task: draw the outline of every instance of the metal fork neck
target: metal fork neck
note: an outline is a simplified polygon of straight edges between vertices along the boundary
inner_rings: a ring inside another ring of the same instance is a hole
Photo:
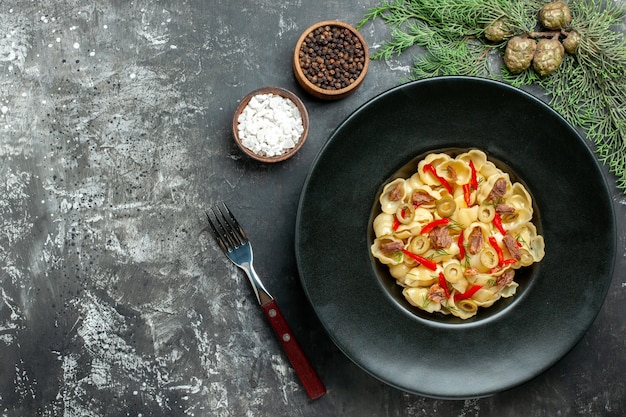
[[[241,264],[241,267],[245,272],[251,284],[256,297],[260,305],[264,305],[273,300],[274,299],[267,289],[264,286],[262,282],[258,276],[253,266],[252,262],[245,262]]]

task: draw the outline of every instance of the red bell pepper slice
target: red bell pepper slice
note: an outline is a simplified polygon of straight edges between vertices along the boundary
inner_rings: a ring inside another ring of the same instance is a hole
[[[508,259],[504,260],[504,255],[502,250],[499,246],[495,237],[491,236],[489,238],[489,242],[496,252],[498,257],[498,266],[501,267],[508,265],[513,264],[517,262],[517,260],[513,258]]]
[[[392,229],[395,231],[398,229],[401,223],[397,216],[394,216],[394,220],[392,225]],[[405,210],[403,209],[400,214],[403,219],[405,216]]]
[[[402,249],[402,252],[406,255],[410,257],[425,267],[431,270],[435,271],[437,268],[437,264],[433,261],[420,255],[413,253],[405,249]]]
[[[465,299],[471,298],[476,292],[482,288],[482,286],[480,285],[473,285],[472,287],[467,290],[463,293],[455,293],[454,298],[455,302]]]
[[[420,233],[420,234],[424,234],[428,233],[434,229],[434,228],[439,226],[448,224],[451,220],[448,218],[442,218],[433,221],[425,225],[422,229]]]
[[[470,207],[471,205],[471,190],[469,182],[468,184],[463,184],[464,199],[467,206]]]
[[[493,248],[496,252],[498,257],[498,265],[501,266],[504,264],[504,256],[502,250],[499,246],[495,237],[491,236],[489,238],[489,242]]]
[[[459,248],[459,256],[461,260],[464,260],[465,256],[464,237],[464,233],[462,230],[459,236],[457,244]]]
[[[470,158],[469,164],[471,171],[471,178],[470,183],[471,187],[475,190],[478,188],[477,173],[476,169],[472,160]]]
[[[496,212],[492,222],[493,222],[494,226],[498,229],[503,236],[506,235],[506,231],[503,226],[501,216]]]
[[[439,272],[439,281],[438,283],[441,288],[443,288],[447,299],[451,298],[450,297],[450,294],[445,276],[443,273],[444,272]]]
[[[453,194],[453,190],[452,187],[446,179],[437,174],[435,167],[431,164],[425,164],[423,168],[424,173],[425,172],[429,172],[438,179],[438,180],[445,189],[451,194]]]

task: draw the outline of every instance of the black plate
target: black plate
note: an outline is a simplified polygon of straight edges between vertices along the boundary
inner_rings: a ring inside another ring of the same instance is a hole
[[[296,254],[302,285],[324,327],[338,347],[361,368],[386,383],[403,390],[430,397],[455,399],[485,396],[513,387],[538,375],[564,356],[584,334],[600,310],[611,280],[616,247],[615,219],[607,185],[595,157],[577,131],[542,101],[518,89],[491,80],[462,77],[441,77],[409,83],[385,92],[360,108],[340,125],[319,154],[305,182],[298,209],[296,229]],[[394,292],[391,277],[372,259],[369,249],[372,239],[370,223],[381,186],[414,158],[434,151],[478,148],[518,176],[531,192],[536,208],[535,219],[546,241],[546,257],[526,273],[517,295],[463,322],[421,315],[405,304]]]

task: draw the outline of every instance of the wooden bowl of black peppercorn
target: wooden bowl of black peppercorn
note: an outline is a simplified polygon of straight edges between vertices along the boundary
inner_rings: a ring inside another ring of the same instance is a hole
[[[294,53],[293,66],[295,77],[304,90],[315,97],[325,100],[335,100],[343,98],[354,92],[364,80],[369,64],[369,52],[367,44],[362,36],[355,28],[348,24],[337,20],[326,20],[315,24],[306,29],[297,41]]]

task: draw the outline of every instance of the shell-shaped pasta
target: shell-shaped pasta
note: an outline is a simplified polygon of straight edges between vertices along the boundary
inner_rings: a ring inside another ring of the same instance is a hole
[[[423,225],[417,222],[413,222],[409,224],[399,224],[397,228],[394,232],[393,235],[399,239],[406,240],[420,231]]]
[[[473,276],[472,276],[470,280],[472,285],[479,285],[483,287],[492,287],[495,283],[495,279],[493,275],[489,273],[480,273]]]
[[[487,157],[485,153],[477,149],[473,149],[469,151],[458,155],[456,159],[460,160],[464,162],[469,165],[470,160],[471,160],[477,172],[481,171],[483,166],[487,163]]]
[[[476,205],[471,207],[465,208],[459,208],[455,214],[451,218],[462,228],[468,228],[472,223],[477,221],[478,217],[479,206]]]
[[[425,208],[420,207],[416,209],[415,208],[414,217],[414,221],[422,225],[422,226],[433,221],[434,219],[434,215],[432,211]]]
[[[441,305],[439,302],[435,302],[429,299],[428,296],[429,289],[422,287],[408,287],[403,290],[403,294],[410,304],[428,312],[435,312],[441,310]]]
[[[530,195],[526,189],[522,184],[516,182],[512,186],[510,191],[506,198],[506,203],[518,209],[524,209],[528,210],[532,214],[533,210],[532,203],[532,199]]]
[[[487,198],[491,192],[493,188],[495,183],[500,179],[504,179],[506,182],[506,193],[510,191],[512,185],[508,174],[500,171],[497,172],[489,176],[485,176],[486,180],[481,183],[478,188],[477,193],[476,201],[480,203],[487,201]]]
[[[433,272],[426,268],[420,265],[420,266],[412,268],[409,271],[403,279],[407,286],[418,287],[429,287],[436,282],[437,282],[438,278]]]
[[[522,257],[524,257],[524,249],[532,256],[533,260],[531,263],[541,261],[545,255],[545,242],[543,236],[537,234],[536,226],[532,223],[529,222],[520,227],[511,231],[511,233],[517,241],[522,243]],[[523,263],[522,261],[522,266],[528,266]]]
[[[532,198],[522,183],[512,183],[508,174],[497,168],[481,150],[471,150],[453,158],[444,153],[430,154],[417,164],[417,171],[407,179],[397,178],[384,186],[380,199],[382,212],[373,220],[373,229],[376,236],[370,252],[389,268],[390,274],[403,289],[403,294],[409,303],[425,311],[452,314],[464,319],[474,316],[481,307],[488,307],[503,297],[510,297],[516,293],[518,285],[513,279],[516,270],[539,261],[545,256],[545,243],[532,221],[533,213]],[[439,239],[433,231],[422,235],[423,227],[434,219],[450,218],[446,226],[452,243],[443,248],[435,248],[431,239]],[[498,209],[503,226],[518,243],[520,258],[513,265],[509,262],[513,257],[493,223]],[[431,260],[436,267],[434,271],[403,253],[404,248],[415,254]],[[473,167],[476,171],[478,190],[471,189],[471,199],[466,202],[467,185],[473,182]],[[444,290],[438,287],[441,273],[452,295],[443,298]],[[479,246],[470,238],[477,227],[482,239]],[[466,293],[473,286],[480,286],[468,299],[457,295]],[[496,197],[490,196],[495,184],[503,180],[505,185],[499,184]],[[459,245],[462,237],[464,248],[463,257]],[[446,189],[449,183],[451,191]]]
[[[490,235],[490,227],[488,224],[478,221],[469,224],[463,231],[464,235],[464,241],[469,243],[470,236],[474,228],[478,227],[481,231],[483,236],[483,241],[484,239],[485,243]]]
[[[395,214],[397,210],[404,202],[409,192],[409,188],[407,185],[405,180],[401,178],[398,178],[385,185],[379,199],[382,212],[390,214]],[[397,198],[393,195],[397,187],[399,191],[399,194]]]
[[[464,276],[461,280],[460,278],[457,282],[450,282],[452,289],[459,293],[464,293],[470,286],[470,284]]]
[[[487,179],[500,173],[502,172],[490,161],[486,161],[486,162],[479,170],[479,174],[485,179]]]
[[[466,207],[466,205],[464,195],[462,188],[457,188],[454,193],[453,198],[456,205],[457,209]]]
[[[441,185],[439,179],[437,178],[431,173],[424,170],[424,166],[428,164],[432,165],[435,169],[438,175],[443,177],[444,173],[440,166],[451,160],[450,156],[444,153],[434,153],[428,155],[425,159],[421,160],[418,164],[418,173],[421,180],[424,184],[429,185],[433,187],[440,187]]]
[[[429,164],[433,165],[435,168],[442,164],[446,163],[452,159],[449,154],[443,153],[431,153],[418,163],[418,171],[423,171],[424,165]]]
[[[514,281],[507,285],[502,287],[500,291],[501,297],[506,298],[510,297],[516,294],[517,289],[520,285],[516,282]]]
[[[453,240],[452,244],[448,247],[444,249],[437,249],[431,248],[422,255],[427,258],[432,259],[438,263],[442,263],[454,258],[457,257],[460,251],[457,243]]]
[[[498,291],[496,287],[489,287],[485,286],[480,289],[471,297],[477,304],[481,306],[490,305],[497,300],[500,296]]]
[[[440,175],[444,178],[451,184],[456,184],[461,185],[469,183],[471,176],[471,170],[468,164],[461,160],[455,159],[451,159],[447,161],[442,163],[439,168],[442,174]]]
[[[534,224],[529,222],[517,228],[513,229],[509,229],[512,235],[519,241],[526,244],[531,241],[534,237],[538,235],[536,227]]]
[[[404,244],[402,241],[392,236],[382,236],[375,239],[370,249],[373,256],[377,258],[380,262],[386,265],[396,265],[403,262],[404,255],[400,252],[393,252],[389,253],[382,249],[385,245],[390,243],[397,242]]]
[[[392,235],[394,231],[393,232],[394,215],[386,213],[381,213],[376,216],[373,222],[373,230],[376,237],[384,236],[388,235]]]
[[[522,266],[528,266],[532,265],[535,261],[535,257],[534,256],[529,250],[525,248],[521,248],[520,251],[520,260],[517,262]],[[513,266],[517,266],[517,263],[516,265]]]
[[[420,192],[425,193],[431,196],[434,200],[431,202],[421,204],[420,207],[433,207],[436,203],[436,201],[442,198],[441,192],[438,190],[433,188],[429,185],[421,183],[419,184],[415,181],[413,179],[416,175],[419,179],[419,175],[416,173],[407,181],[407,185],[411,190],[411,194],[409,197],[409,201],[412,202],[412,197],[414,193]],[[418,181],[421,182],[421,180]]]
[[[512,230],[516,229],[521,226],[527,224],[532,218],[532,211],[525,208],[516,209],[515,213],[502,216],[502,223],[505,229]]]
[[[399,280],[406,276],[407,273],[411,270],[411,266],[409,266],[404,263],[400,263],[396,265],[389,265],[389,269],[391,276],[397,280]]]
[[[533,255],[535,263],[541,261],[545,255],[545,242],[543,236],[538,235],[531,241],[530,246],[530,253]]]

